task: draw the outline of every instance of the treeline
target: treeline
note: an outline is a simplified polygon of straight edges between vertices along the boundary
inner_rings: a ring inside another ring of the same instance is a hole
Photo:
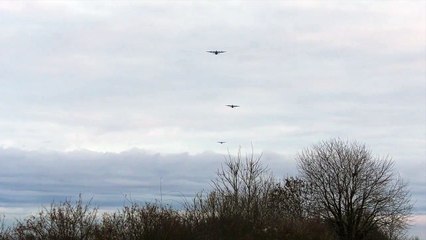
[[[59,203],[55,203],[35,214],[8,227],[0,225],[0,240],[143,240],[147,239],[224,240],[253,240],[257,239],[292,240],[386,240],[403,239],[404,221],[410,207],[405,196],[394,194],[389,204],[403,197],[405,202],[399,201],[400,206],[405,203],[404,213],[395,205],[393,214],[387,216],[392,221],[382,221],[385,217],[368,205],[359,204],[370,201],[363,191],[357,193],[355,186],[361,177],[357,176],[357,182],[350,180],[350,189],[343,189],[346,185],[337,183],[338,189],[333,189],[333,182],[325,183],[328,179],[334,181],[347,180],[363,169],[359,167],[349,172],[353,175],[340,177],[331,179],[327,172],[316,173],[325,177],[321,181],[331,188],[321,196],[318,187],[323,188],[321,184],[309,181],[308,172],[302,172],[301,178],[294,177],[278,180],[273,177],[270,170],[263,166],[260,157],[256,157],[252,154],[243,158],[239,152],[236,156],[229,156],[217,173],[217,177],[212,179],[212,191],[198,193],[192,200],[183,202],[183,210],[177,210],[160,202],[141,204],[131,202],[116,212],[99,214],[97,207],[92,206],[90,202],[84,202],[81,197],[74,202],[69,200]],[[315,162],[308,163],[306,157],[311,153],[308,150],[299,155],[300,169],[307,166],[312,167]],[[347,150],[354,150],[355,145],[349,145],[339,140],[333,140],[322,144],[332,143]],[[373,187],[362,184],[368,192],[373,193]],[[384,201],[378,194],[371,194],[378,201]],[[335,200],[325,196],[328,192],[332,192]],[[338,215],[334,215],[333,205],[339,209]],[[347,208],[345,200],[350,200],[352,205]],[[357,161],[349,161],[351,166],[356,166]],[[339,163],[344,169],[349,166],[343,166],[344,161]],[[350,198],[344,197],[348,190]],[[382,203],[373,201],[374,206]],[[369,225],[369,217],[374,221]],[[358,200],[363,193],[364,199]],[[330,171],[325,168],[320,171]],[[337,206],[334,200],[342,206]],[[362,228],[365,224],[369,228]],[[324,148],[324,145],[316,145]]]

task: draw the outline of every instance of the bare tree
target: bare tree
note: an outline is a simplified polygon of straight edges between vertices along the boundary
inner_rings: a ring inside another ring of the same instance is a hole
[[[298,156],[298,166],[303,180],[307,182],[312,188],[312,197],[317,203],[316,211],[321,217],[332,225],[339,239],[346,240],[361,240],[366,238],[370,232],[379,230],[393,239],[395,233],[398,233],[407,226],[407,219],[411,212],[412,207],[406,185],[393,170],[393,161],[387,157],[383,158],[373,157],[370,151],[365,146],[356,142],[349,142],[338,139],[332,139],[313,146],[303,151]]]
[[[245,156],[241,156],[241,151],[236,155],[229,154],[221,168],[217,172],[217,176],[212,182],[212,190],[206,193],[201,193],[197,195],[191,203],[187,202],[186,206],[187,212],[187,219],[197,225],[199,230],[203,227],[204,237],[201,239],[246,239],[247,236],[256,236],[263,239],[255,234],[264,234],[263,229],[266,222],[265,219],[269,217],[270,213],[268,206],[271,189],[274,185],[271,172],[261,164],[261,156],[255,156],[253,151]]]
[[[273,184],[272,175],[266,167],[262,166],[261,161],[261,155],[255,158],[253,151],[244,158],[241,155],[240,149],[236,157],[229,154],[224,166],[223,166],[218,170],[216,179],[212,181],[213,189],[214,189],[213,194],[214,194],[221,199],[219,204],[226,204],[223,209],[228,214],[241,214],[245,219],[249,219],[255,221],[260,220],[262,214],[266,212],[268,202],[267,199]]]

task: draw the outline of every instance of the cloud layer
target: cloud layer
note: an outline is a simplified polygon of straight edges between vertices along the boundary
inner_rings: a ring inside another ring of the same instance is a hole
[[[210,181],[214,179],[217,170],[225,159],[226,155],[210,152],[193,155],[186,153],[165,155],[156,153],[151,153],[136,149],[118,153],[106,153],[87,151],[59,152],[24,151],[16,149],[0,149],[1,166],[0,171],[0,210],[13,214],[13,209],[29,207],[36,208],[42,205],[48,205],[52,200],[61,201],[67,198],[74,198],[80,194],[87,198],[93,197],[94,203],[98,204],[103,208],[119,208],[127,198],[142,202],[147,201],[151,202],[162,198],[165,202],[179,208],[185,199],[190,199],[198,192],[210,189]],[[264,153],[263,162],[279,177],[295,175],[295,163],[287,157],[272,153]]]

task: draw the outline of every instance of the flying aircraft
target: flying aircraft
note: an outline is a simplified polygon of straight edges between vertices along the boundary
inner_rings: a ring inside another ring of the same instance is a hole
[[[207,51],[207,52],[217,55],[223,53],[227,52],[226,51],[222,51],[214,50],[215,51],[209,50],[211,51]]]
[[[222,144],[227,143],[223,141],[218,141],[217,143]]]
[[[229,105],[225,105],[231,108],[236,108],[241,106],[230,104]]]

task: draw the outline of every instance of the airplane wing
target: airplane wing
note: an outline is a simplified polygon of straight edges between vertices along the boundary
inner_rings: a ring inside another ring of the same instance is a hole
[[[207,52],[215,54],[225,53],[227,51],[219,51],[213,50],[215,51],[212,50],[208,50],[210,51],[205,51]]]
[[[238,105],[234,105],[230,104],[232,105],[225,105],[231,108],[235,108],[240,107]]]

